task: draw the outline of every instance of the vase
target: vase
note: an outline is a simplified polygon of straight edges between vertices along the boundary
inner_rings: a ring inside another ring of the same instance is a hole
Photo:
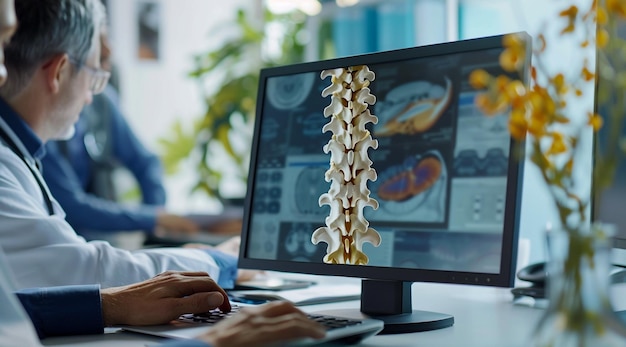
[[[547,272],[548,306],[535,329],[529,345],[535,347],[591,347],[626,346],[626,327],[615,315],[611,305],[609,292],[611,261],[611,240],[615,230],[613,225],[597,224],[590,227],[564,230],[551,230],[547,232],[548,264]]]

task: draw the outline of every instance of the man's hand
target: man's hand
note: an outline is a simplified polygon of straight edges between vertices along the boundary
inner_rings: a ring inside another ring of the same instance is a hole
[[[229,318],[220,322],[213,328],[197,338],[216,347],[260,347],[305,337],[320,338],[324,337],[326,333],[322,326],[306,317],[307,316],[288,302],[272,302],[260,306],[246,307],[236,314]]]
[[[197,233],[200,229],[199,225],[187,218],[177,215],[161,211],[157,214],[155,232],[156,235],[163,234],[168,232],[177,233],[181,233],[190,234]]]
[[[164,324],[186,313],[202,313],[218,307],[225,312],[229,312],[231,308],[226,292],[216,284],[212,278],[205,272],[175,272],[169,271],[142,282],[126,286],[109,288],[101,290],[103,317],[105,326],[124,324],[129,325],[147,325]]]

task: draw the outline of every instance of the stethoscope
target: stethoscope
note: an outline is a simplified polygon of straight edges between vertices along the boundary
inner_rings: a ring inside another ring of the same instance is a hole
[[[36,171],[26,159],[25,155],[20,151],[17,145],[1,126],[0,129],[0,136],[7,144],[12,151],[19,157],[20,157],[35,178],[40,189],[41,189],[49,215],[54,215],[54,210],[51,198],[48,192],[45,187],[43,182],[40,176]]]

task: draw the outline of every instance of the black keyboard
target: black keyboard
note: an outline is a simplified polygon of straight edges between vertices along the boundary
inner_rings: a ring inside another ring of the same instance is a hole
[[[224,313],[218,309],[215,309],[205,313],[199,314],[186,314],[179,317],[180,322],[181,321],[192,323],[205,323],[214,324],[237,313],[242,307],[242,306],[233,305],[230,313]],[[361,321],[357,319],[352,319],[316,314],[307,314],[308,317],[322,325],[328,330],[330,330],[344,327],[356,325],[361,323]]]

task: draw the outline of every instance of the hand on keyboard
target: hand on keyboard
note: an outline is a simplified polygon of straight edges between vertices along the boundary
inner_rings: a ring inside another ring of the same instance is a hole
[[[306,337],[315,338],[324,338],[326,328],[317,322],[309,318],[301,311],[291,304],[286,302],[272,302],[267,304],[242,308],[228,319],[221,320],[213,329],[209,329],[206,333],[197,338],[208,343],[215,347],[251,347],[264,346]]]
[[[185,314],[179,317],[180,321],[191,323],[201,323],[216,324],[226,318],[233,316],[243,308],[242,306],[232,305],[232,310],[225,313],[218,309],[215,309],[208,312],[197,314]],[[362,321],[361,320],[336,317],[327,315],[306,313],[307,318],[317,322],[323,326],[326,330],[330,330],[358,324]]]

